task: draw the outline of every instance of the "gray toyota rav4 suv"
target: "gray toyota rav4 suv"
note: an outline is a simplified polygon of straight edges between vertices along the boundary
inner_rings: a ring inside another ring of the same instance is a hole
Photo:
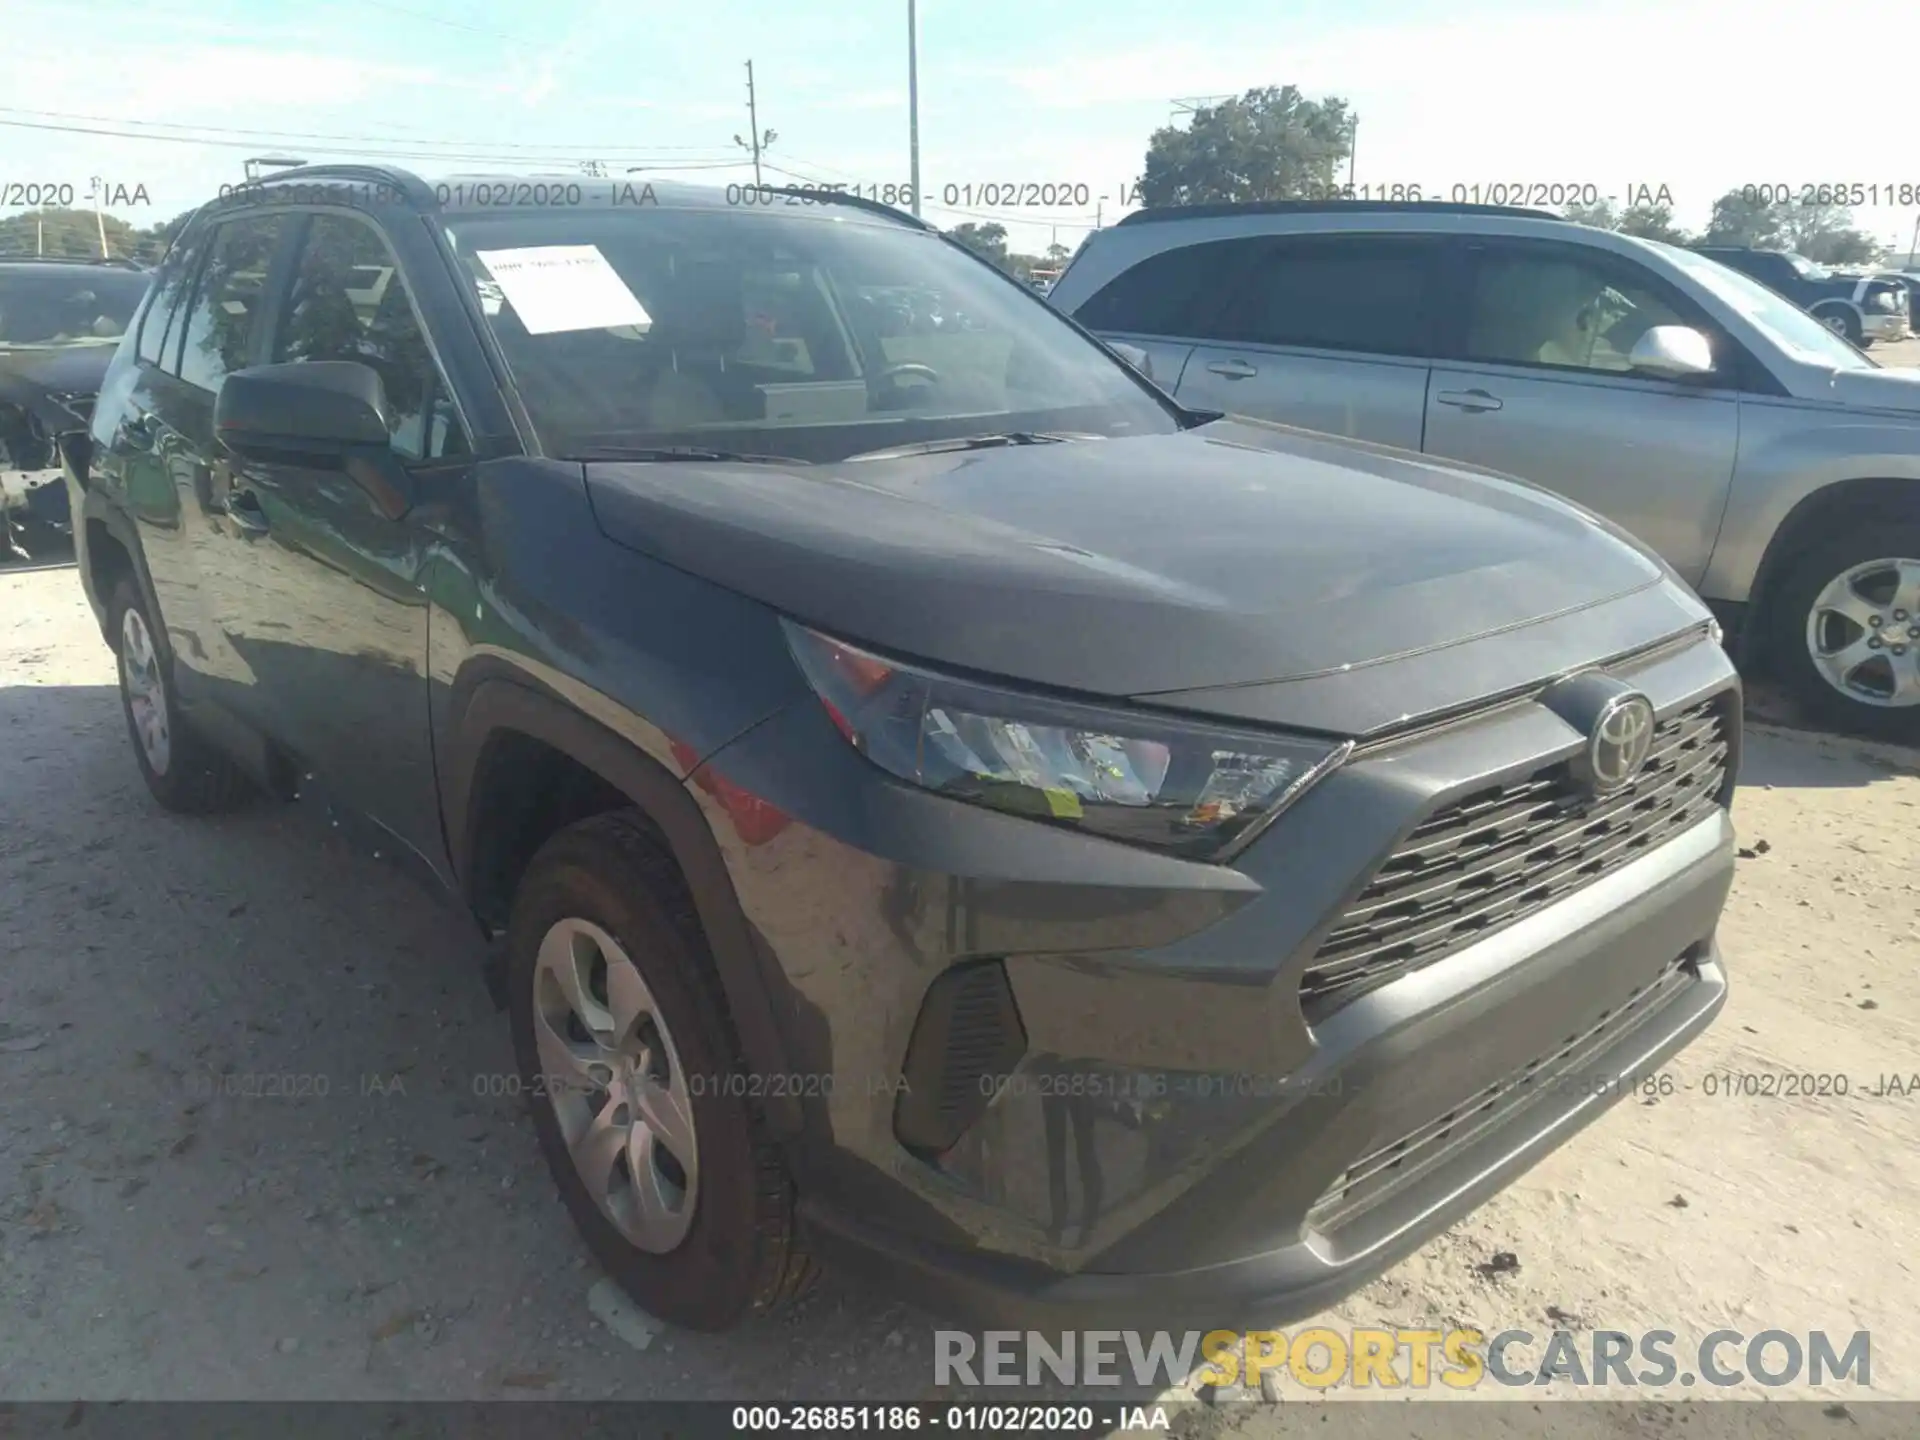
[[[795,1293],[822,1257],[879,1270],[939,1310],[992,1322],[1163,1327],[1289,1321],[1324,1306],[1412,1250],[1570,1137],[1706,1027],[1726,994],[1715,930],[1729,886],[1741,692],[1707,610],[1664,564],[1603,522],[1526,484],[1409,452],[1179,407],[1033,293],[914,219],[846,196],[671,189],[574,178],[427,182],[397,171],[316,166],[207,204],[182,232],[112,365],[89,432],[64,447],[83,582],[118,665],[134,760],[160,805],[209,812],[257,794],[299,802],[426,879],[485,938],[537,1133],[564,1205],[604,1267],[665,1320],[716,1329]],[[929,324],[891,298],[911,291],[965,322]]]

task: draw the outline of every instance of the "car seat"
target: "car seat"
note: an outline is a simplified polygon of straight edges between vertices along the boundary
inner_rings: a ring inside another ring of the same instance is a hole
[[[733,362],[747,335],[743,278],[739,269],[713,262],[683,263],[653,294],[649,346],[664,352],[667,362],[647,396],[648,428],[662,432],[679,432],[728,421],[753,420],[764,416],[764,397],[751,377]]]

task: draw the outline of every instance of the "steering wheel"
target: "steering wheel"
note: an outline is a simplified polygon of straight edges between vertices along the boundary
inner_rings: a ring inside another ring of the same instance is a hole
[[[930,384],[940,384],[941,376],[932,367],[916,362],[902,362],[888,366],[874,375],[870,386],[876,397],[900,393],[899,381],[908,378],[922,380]]]

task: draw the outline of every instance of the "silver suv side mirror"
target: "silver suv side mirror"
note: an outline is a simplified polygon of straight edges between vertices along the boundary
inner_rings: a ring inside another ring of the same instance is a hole
[[[1645,332],[1633,346],[1629,356],[1629,363],[1633,370],[1662,378],[1675,379],[1711,374],[1715,368],[1710,342],[1697,330],[1687,326],[1667,325],[1654,327]]]
[[[1114,343],[1109,347],[1131,366],[1149,380],[1154,378],[1151,360],[1146,352],[1135,346],[1123,343]]]

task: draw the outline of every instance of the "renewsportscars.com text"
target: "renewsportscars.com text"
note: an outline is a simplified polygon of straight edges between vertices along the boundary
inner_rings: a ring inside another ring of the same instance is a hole
[[[1268,1373],[1320,1390],[1341,1384],[1380,1389],[1472,1388],[1488,1382],[1507,1387],[1565,1384],[1596,1387],[1737,1386],[1750,1383],[1773,1389],[1798,1383],[1871,1385],[1871,1333],[1712,1330],[1696,1342],[1684,1342],[1672,1330],[1551,1332],[1312,1327],[1294,1331],[1139,1332],[1133,1331],[935,1333],[935,1385],[979,1386],[1039,1385],[1173,1387],[1189,1381],[1198,1387],[1258,1386]]]

